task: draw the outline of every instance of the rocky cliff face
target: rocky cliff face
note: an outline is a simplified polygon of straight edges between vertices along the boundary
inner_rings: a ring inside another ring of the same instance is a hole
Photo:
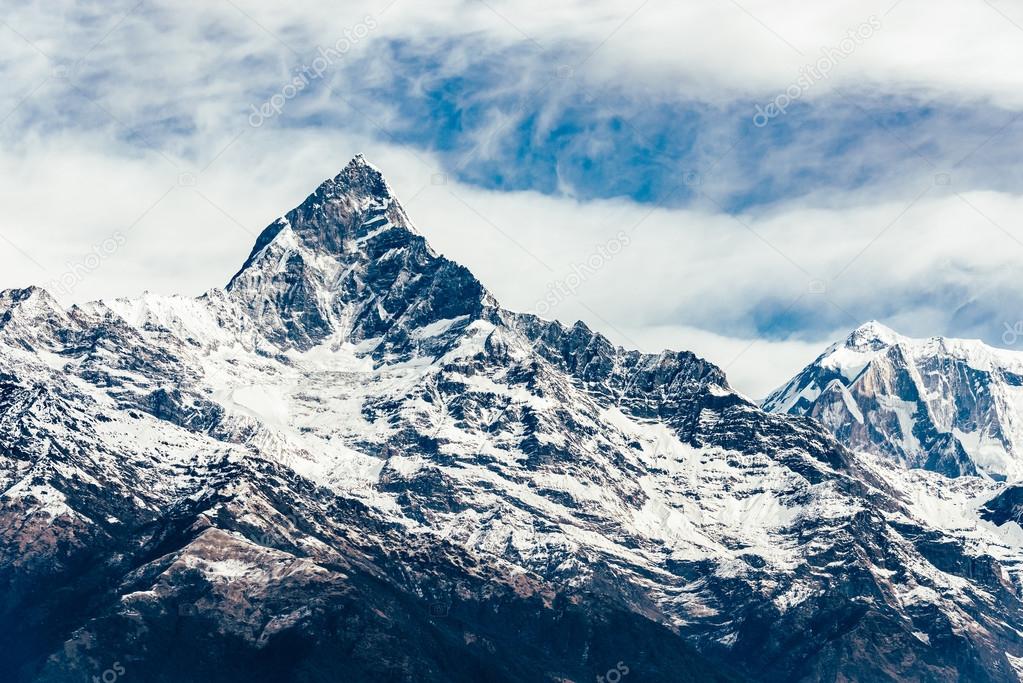
[[[118,673],[146,681],[324,680],[423,681],[585,681],[614,671],[637,680],[1017,680],[1023,650],[1015,520],[997,519],[970,537],[956,531],[956,513],[974,519],[997,492],[982,487],[924,499],[934,484],[848,452],[814,420],[765,412],[732,391],[720,369],[686,352],[644,354],[615,347],[581,323],[571,327],[504,310],[468,271],[431,251],[377,170],[360,157],[263,233],[230,285],[197,298],[147,296],[62,309],[40,289],[3,293],[0,323],[0,669],[15,681],[66,681]]]
[[[998,479],[1018,479],[1023,473],[1023,353],[994,349],[980,342],[939,338],[917,340],[904,337],[873,321],[855,330],[845,341],[834,345],[792,380],[767,398],[763,405],[766,410],[813,417],[822,423],[848,448],[885,454],[910,467],[919,467],[951,476],[978,475]]]

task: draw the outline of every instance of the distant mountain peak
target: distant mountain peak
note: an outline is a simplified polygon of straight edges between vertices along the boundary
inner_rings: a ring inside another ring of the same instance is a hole
[[[870,320],[857,328],[850,334],[846,341],[846,345],[851,348],[862,349],[867,348],[875,350],[896,344],[907,339],[890,328],[876,320]]]
[[[0,291],[0,325],[7,323],[14,317],[24,318],[58,316],[66,319],[66,313],[63,306],[46,289],[36,286],[30,286],[25,288],[17,288]]]
[[[72,327],[74,323],[63,307],[46,289],[34,285],[25,288],[9,289],[0,291],[0,335],[19,339],[21,346],[28,348],[43,348],[50,345],[53,336],[60,330]]]
[[[989,347],[980,341],[943,338],[916,339],[903,336],[875,320],[856,328],[845,340],[834,345],[780,389],[772,393],[762,404],[766,410],[814,417],[828,427],[842,443],[851,449],[879,453],[911,466],[934,470],[950,476],[980,473],[996,478],[1023,476],[1023,432],[1015,415],[1019,389],[1023,384],[1023,354]],[[862,419],[848,419],[858,413]]]
[[[41,287],[32,285],[24,288],[13,288],[0,291],[0,305],[8,306],[28,301],[32,299],[48,302],[54,300],[48,291]]]

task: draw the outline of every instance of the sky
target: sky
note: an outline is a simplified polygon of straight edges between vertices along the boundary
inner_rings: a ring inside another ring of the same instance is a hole
[[[42,284],[65,304],[152,292],[194,295],[227,283],[262,228],[294,206],[359,152],[383,170],[417,227],[439,252],[468,266],[506,307],[571,322],[580,319],[625,347],[689,349],[724,367],[734,388],[760,399],[858,324],[875,318],[906,335],[978,338],[1002,348],[1023,345],[1022,226],[1023,4],[1017,0],[842,0],[812,4],[773,0],[561,0],[387,0],[340,2],[242,0],[0,1],[0,289]]]

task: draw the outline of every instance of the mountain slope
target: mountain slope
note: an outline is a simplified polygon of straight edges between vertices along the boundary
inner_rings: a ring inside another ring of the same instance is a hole
[[[855,330],[844,342],[837,343],[762,403],[766,410],[813,417],[826,426],[846,447],[885,454],[910,467],[918,467],[952,476],[980,474],[997,479],[1018,479],[1023,473],[1023,353],[994,349],[978,341],[937,338],[922,340],[906,338],[873,321]]]
[[[7,291],[0,326],[0,558],[0,666],[12,680],[76,681],[119,665],[148,681],[274,680],[565,681],[600,676],[622,664],[639,680],[1014,680],[1023,642],[1019,587],[1000,562],[1010,562],[1012,537],[967,541],[929,522],[891,474],[854,456],[813,420],[766,413],[731,390],[721,370],[687,352],[644,354],[616,347],[581,323],[571,327],[504,310],[469,271],[435,253],[412,225],[378,170],[359,156],[294,210],[268,226],[229,285],[198,298],[146,296],[61,309],[42,290]]]

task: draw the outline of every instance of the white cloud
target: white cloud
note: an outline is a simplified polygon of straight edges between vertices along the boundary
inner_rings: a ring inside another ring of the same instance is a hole
[[[593,52],[584,65],[570,62],[578,74],[601,82],[644,83],[648,88],[705,99],[772,92],[789,84],[800,67],[817,59],[822,48],[835,46],[852,30],[875,15],[884,27],[856,50],[855,58],[844,63],[827,82],[893,88],[915,87],[979,98],[993,98],[1013,107],[1023,103],[1023,75],[1009,66],[1023,61],[1022,8],[1016,3],[963,2],[954,0],[845,0],[807,5],[779,0],[703,1],[679,3],[643,2],[639,0],[576,0],[554,3],[537,0],[438,0],[428,3],[380,0],[347,3],[338,11],[325,12],[315,0],[297,0],[287,3],[241,2],[237,4],[268,30],[301,44],[328,44],[367,14],[379,17],[381,30],[373,38],[398,37],[418,41],[444,41],[456,36],[484,36],[480,43],[496,49],[511,45],[524,52],[554,51],[567,45],[578,45],[583,56]],[[183,3],[181,9],[200,20],[230,14],[216,3]],[[474,56],[456,52],[452,59],[470,61]]]
[[[628,329],[608,326],[596,319],[592,325],[604,333],[615,343],[653,353],[666,349],[685,349],[712,361],[724,370],[731,385],[752,400],[759,401],[796,374],[816,358],[833,341],[844,337],[848,332],[842,329],[813,341],[772,341],[755,338],[750,339],[730,337],[687,326],[650,326]]]
[[[178,170],[153,153],[133,158],[130,149],[56,138],[34,143],[26,155],[0,154],[3,176],[19,180],[0,187],[0,202],[5,207],[3,234],[45,267],[46,273],[5,244],[0,244],[5,286],[52,282],[115,231],[127,233],[127,243],[74,285],[69,301],[138,293],[143,289],[194,294],[225,283],[247,254],[256,234],[276,216],[298,204],[322,179],[335,173],[356,151],[364,151],[385,170],[416,223],[439,251],[471,268],[507,307],[535,312],[553,281],[563,281],[620,230],[630,235],[630,244],[584,277],[556,307],[538,311],[570,322],[580,318],[626,346],[691,348],[727,368],[736,387],[758,398],[842,332],[869,317],[883,317],[912,335],[955,332],[951,298],[982,300],[992,341],[1002,332],[1000,320],[1018,320],[1023,312],[1009,307],[1020,301],[983,300],[999,287],[1012,288],[1022,246],[991,222],[1012,231],[1023,206],[1022,198],[994,193],[925,197],[916,202],[889,202],[826,210],[785,205],[764,216],[731,216],[687,210],[654,209],[625,200],[582,202],[530,193],[496,193],[453,183],[434,185],[432,159],[403,149],[323,132],[283,133],[258,130],[243,134],[192,187],[178,187]],[[822,317],[802,340],[761,340],[740,356],[740,352],[760,335],[749,324],[769,305],[781,312],[788,304],[803,315]],[[960,286],[946,297],[927,295],[936,282]],[[811,291],[816,278],[826,281],[826,293]],[[889,297],[902,304],[891,314]]]
[[[301,51],[303,37],[309,45],[329,44],[366,15],[378,16],[381,29],[370,40],[398,37],[414,41],[446,41],[455,36],[483,36],[471,49],[488,44],[494,49],[511,46],[523,52],[551,53],[576,44],[586,63],[568,61],[575,74],[600,82],[641,83],[654,90],[710,100],[775,91],[790,84],[799,68],[818,59],[821,49],[834,46],[873,15],[883,27],[855,50],[855,59],[846,60],[823,85],[873,84],[883,89],[921,88],[1020,105],[1023,75],[1009,66],[1023,61],[1022,8],[1014,3],[963,2],[954,0],[846,0],[808,5],[777,0],[705,1],[678,3],[643,2],[639,0],[577,0],[555,3],[533,0],[477,1],[443,0],[427,3],[381,0],[347,3],[340,11],[328,12],[315,0],[298,0],[290,3],[238,2],[248,14],[277,35],[284,36]],[[231,9],[215,7],[221,3],[197,3],[181,12],[192,12],[198,21],[213,14],[229,18]],[[452,59],[471,62],[479,54],[456,54]]]
[[[916,92],[925,97],[985,100],[1016,109],[1023,103],[1023,73],[1011,66],[1023,62],[1023,9],[1016,3],[904,0],[847,0],[811,5],[774,0],[706,1],[674,3],[634,0],[575,0],[553,3],[536,0],[437,0],[427,3],[404,0],[355,0],[328,11],[318,0],[148,3],[123,2],[118,9],[67,0],[42,6],[28,2],[6,11],[2,52],[13,60],[5,70],[16,99],[52,73],[53,65],[21,40],[22,36],[82,77],[103,75],[115,79],[118,98],[129,112],[142,103],[176,111],[182,98],[199,107],[200,126],[216,126],[215,116],[236,107],[240,99],[290,78],[290,69],[315,56],[318,47],[332,46],[371,16],[375,25],[365,38],[351,41],[351,57],[370,54],[384,41],[399,40],[434,46],[442,61],[437,73],[458,72],[480,60],[484,52],[505,52],[515,70],[493,88],[520,88],[525,77],[538,86],[569,65],[573,77],[596,85],[715,102],[771,96],[792,84],[803,66],[812,63],[872,16],[883,26],[807,93],[813,99],[831,91],[835,86],[877,92]],[[519,67],[531,61],[536,65],[528,74]]]
[[[840,65],[812,98],[838,85],[959,101],[970,97],[1013,108],[1021,105],[1023,46],[1018,29],[987,4],[904,0],[886,14],[892,2],[807,4],[752,2],[705,2],[641,5],[637,2],[497,2],[440,1],[349,3],[335,12],[309,0],[280,3],[237,1],[245,16],[229,3],[190,2],[121,7],[126,18],[98,6],[68,2],[45,8],[25,2],[4,15],[0,73],[8,84],[3,130],[0,233],[32,258],[0,240],[0,288],[57,280],[117,230],[128,240],[75,282],[69,301],[114,296],[148,290],[194,294],[225,282],[243,260],[258,232],[361,150],[386,171],[420,227],[439,250],[470,267],[511,308],[530,311],[545,297],[550,281],[563,279],[601,243],[640,222],[629,247],[592,275],[550,313],[569,321],[580,318],[625,345],[689,347],[727,368],[735,386],[759,398],[846,328],[876,316],[913,335],[973,330],[996,341],[1003,322],[1023,318],[1014,270],[1019,261],[1020,196],[934,187],[918,201],[913,178],[882,199],[861,190],[773,206],[768,213],[729,217],[706,205],[701,211],[656,209],[624,200],[585,202],[527,192],[501,193],[455,184],[432,184],[443,164],[428,153],[372,140],[359,112],[345,112],[357,125],[341,129],[318,128],[315,117],[326,108],[345,108],[324,89],[311,89],[285,104],[292,128],[247,126],[248,108],[274,94],[320,46],[332,45],[368,14],[380,24],[351,54],[366,56],[386,39],[436,45],[440,72],[460,73],[474,64],[479,50],[506,51],[516,68],[494,87],[516,93],[540,84],[566,58],[598,50],[572,77],[606,88],[715,101],[779,92],[805,63],[872,14],[883,15],[883,29]],[[762,330],[788,308],[809,331],[798,341]],[[379,102],[371,116],[379,123],[402,117],[397,103]],[[483,148],[506,119],[492,119],[492,126],[475,129]],[[197,186],[178,186],[181,173],[197,173]],[[52,62],[70,67],[71,88]],[[816,279],[826,281],[826,293],[810,291]],[[54,60],[21,40],[15,30]]]

